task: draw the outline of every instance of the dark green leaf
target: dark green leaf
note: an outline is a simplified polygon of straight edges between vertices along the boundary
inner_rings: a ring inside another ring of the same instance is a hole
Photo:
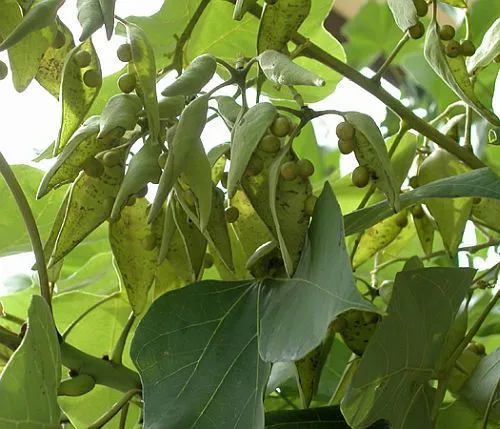
[[[115,0],[99,0],[100,5],[104,22],[106,33],[108,40],[111,39],[113,32],[114,28]]]

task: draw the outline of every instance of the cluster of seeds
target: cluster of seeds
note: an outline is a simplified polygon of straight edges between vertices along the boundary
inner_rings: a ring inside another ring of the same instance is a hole
[[[420,39],[425,33],[425,28],[422,22],[418,20],[417,24],[416,24],[408,29],[408,33],[412,39]],[[423,17],[427,15],[428,9],[428,3],[424,0],[413,0],[417,13],[418,17]]]
[[[137,83],[136,77],[134,73],[125,73],[119,77],[118,82],[118,86],[120,90],[124,93],[130,93],[136,89]],[[119,46],[117,50],[117,56],[119,60],[123,62],[128,63],[132,60],[132,50],[130,44],[126,43]]]
[[[460,42],[454,39],[456,34],[455,29],[450,25],[444,25],[440,27],[439,34],[440,38],[445,44],[445,51],[447,56],[451,58],[455,58],[461,55],[467,57],[474,55],[476,49],[473,42],[467,39]]]

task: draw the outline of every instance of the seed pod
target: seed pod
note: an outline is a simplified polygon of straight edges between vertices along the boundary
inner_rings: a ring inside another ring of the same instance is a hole
[[[272,133],[273,134],[277,137],[283,137],[287,135],[288,135],[291,130],[291,126],[290,122],[288,118],[283,116],[278,116],[274,121],[271,126],[270,129]]]
[[[416,24],[408,29],[409,34],[412,39],[420,39],[425,33],[425,28],[423,24],[419,21]]]
[[[87,71],[86,71],[83,76],[83,81],[85,85],[91,88],[95,88],[99,86],[100,85],[102,80],[101,76],[97,73],[97,71],[91,69]]]
[[[131,206],[133,206],[137,201],[137,197],[133,195],[129,197],[127,201],[126,205],[130,207]]]
[[[89,392],[94,388],[96,383],[93,377],[89,375],[85,374],[78,374],[70,379],[62,380],[58,388],[57,396],[80,396],[84,395]]]
[[[340,141],[339,139],[338,146],[339,150],[342,154],[347,155],[353,152],[354,148],[354,140],[345,140],[341,139]]]
[[[460,51],[460,43],[454,40],[451,40],[446,46],[445,51],[447,56],[451,58],[455,58],[459,55]]]
[[[6,78],[8,74],[8,68],[6,64],[2,61],[0,59],[0,80],[2,80]]]
[[[263,151],[269,153],[276,153],[280,150],[281,144],[280,139],[275,136],[271,134],[267,134],[269,135],[264,136],[260,142],[258,147]]]
[[[341,140],[353,140],[355,137],[355,130],[353,126],[350,123],[346,122],[342,122],[336,126],[336,133],[337,137]]]
[[[120,45],[117,50],[117,56],[121,62],[130,62],[132,58],[132,52],[130,44],[126,43],[121,45]]]
[[[296,162],[290,161],[289,162],[285,162],[280,168],[280,173],[282,178],[287,181],[291,181],[296,179],[299,173],[299,170]]]
[[[367,186],[370,180],[370,176],[369,172],[367,168],[363,166],[357,166],[352,173],[352,182],[356,187],[363,188]]]
[[[103,156],[102,161],[105,166],[111,168],[116,166],[121,162],[121,158],[119,154],[114,151],[107,151]]]
[[[225,213],[226,221],[229,223],[233,223],[237,221],[239,217],[239,209],[233,206],[229,206],[231,207],[226,208]]]
[[[135,75],[130,73],[126,73],[126,74],[121,75],[118,80],[118,86],[119,88],[122,92],[127,94],[133,91],[136,87],[137,83]]]
[[[65,44],[66,40],[64,33],[58,30],[55,38],[52,44],[52,46],[54,49],[58,49],[62,48]]]
[[[455,36],[456,33],[454,28],[450,25],[444,25],[440,27],[439,31],[439,35],[440,39],[444,41],[448,41],[452,40]]]
[[[318,198],[312,195],[307,198],[307,199],[304,206],[304,210],[307,216],[312,216],[314,211],[315,206]]]
[[[166,163],[168,156],[169,155],[165,152],[163,152],[159,155],[158,160],[158,164],[162,169],[165,168]]]
[[[309,160],[305,159],[300,159],[302,160],[297,161],[298,172],[301,177],[306,178],[307,178],[313,175],[315,170],[314,167],[313,163]]]
[[[149,234],[151,235],[146,236],[143,241],[143,246],[146,251],[151,251],[155,249],[157,244],[157,240],[155,235],[153,234]]]
[[[101,176],[102,175],[104,171],[104,167],[102,163],[92,156],[91,158],[84,163],[83,168],[84,171],[87,176],[96,178]]]
[[[262,159],[258,156],[254,154],[253,154],[249,162],[245,171],[248,175],[255,176],[261,173],[264,167],[264,163]]]
[[[427,0],[414,0],[414,4],[417,12],[417,14],[419,17],[423,17],[427,15],[428,11],[428,5],[426,1]]]
[[[418,184],[418,180],[417,176],[412,176],[409,180],[409,184],[412,188],[416,189],[419,185]]]
[[[408,224],[408,220],[406,211],[399,213],[395,219],[395,222],[398,227],[403,228],[407,226]]]
[[[476,51],[476,48],[474,44],[471,40],[465,40],[460,43],[459,53],[464,56],[467,57],[473,56]]]
[[[411,210],[413,217],[417,219],[422,219],[425,215],[425,213],[421,205],[415,205]]]
[[[73,58],[75,62],[80,68],[84,68],[90,65],[91,61],[91,54],[87,51],[82,50],[76,53]]]
[[[330,324],[330,326],[331,330],[334,332],[340,332],[347,328],[347,323],[345,319],[341,317],[337,318]]]

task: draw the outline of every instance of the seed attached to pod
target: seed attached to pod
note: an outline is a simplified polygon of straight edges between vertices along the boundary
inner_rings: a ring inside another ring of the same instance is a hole
[[[61,48],[65,45],[66,39],[64,33],[60,31],[57,31],[57,33],[52,44],[52,48],[56,49],[60,49]]]
[[[426,1],[427,0],[414,0],[414,4],[416,8],[417,12],[417,14],[419,17],[423,17],[427,15],[428,11],[428,5]]]
[[[291,126],[290,122],[288,118],[284,116],[278,116],[272,124],[270,128],[271,132],[277,137],[283,137],[287,135],[288,135],[291,130]]]
[[[365,323],[372,324],[377,323],[380,317],[378,314],[370,312],[362,312],[362,317]]]
[[[425,213],[421,205],[415,205],[411,210],[412,214],[415,219],[422,219],[425,215]]]
[[[299,173],[299,170],[296,162],[290,161],[281,165],[280,169],[280,173],[282,178],[287,181],[291,181],[296,179]]]
[[[131,195],[128,199],[126,205],[128,206],[132,206],[136,203],[137,199],[138,198],[134,195]]]
[[[417,176],[412,176],[409,180],[409,184],[412,188],[416,189],[419,185],[418,184],[418,180]]]
[[[336,318],[330,325],[331,330],[334,332],[340,332],[346,329],[347,327],[347,323],[345,319],[341,317],[340,318]]]
[[[154,250],[157,244],[157,240],[155,235],[153,234],[149,234],[144,238],[142,243],[143,245],[144,250],[149,251],[150,251]]]
[[[127,94],[133,92],[136,87],[137,83],[135,75],[131,73],[128,73],[121,75],[118,80],[118,86],[119,88],[122,92]]]
[[[87,71],[86,71],[83,76],[83,81],[87,86],[91,88],[95,88],[99,86],[101,83],[101,78],[97,72],[97,71],[91,69]]]
[[[134,194],[139,198],[142,198],[146,196],[148,192],[148,187],[149,186],[145,185]]]
[[[353,152],[354,148],[354,140],[350,139],[340,139],[338,143],[338,147],[340,152],[345,155],[347,155]]]
[[[158,157],[158,164],[162,169],[165,168],[166,163],[167,161],[168,155],[166,152],[162,152]]]
[[[91,62],[91,55],[89,52],[85,51],[80,51],[75,54],[74,59],[74,60],[78,67],[83,68],[89,66]]]
[[[444,41],[448,41],[452,40],[455,36],[456,33],[454,28],[450,25],[444,25],[440,27],[439,33],[440,39]]]
[[[117,56],[120,61],[125,62],[130,62],[132,59],[132,50],[130,44],[126,43],[121,45],[120,45],[117,50]]]
[[[220,182],[222,186],[226,189],[227,189],[228,181],[228,172],[224,172],[221,177]]]
[[[398,227],[403,228],[407,226],[408,224],[408,220],[406,212],[402,212],[398,214],[395,219],[395,222]]]
[[[240,215],[238,208],[233,206],[232,206],[225,208],[225,217],[227,222],[229,223],[233,223],[237,221],[239,217],[239,213]]]
[[[466,349],[471,351],[477,355],[482,356],[486,354],[486,350],[484,344],[476,342],[472,342],[467,345]]]
[[[245,171],[248,175],[252,176],[256,176],[262,172],[264,167],[264,163],[262,159],[258,156],[254,154],[250,159],[246,169]]]
[[[461,42],[459,51],[462,56],[468,57],[472,56],[476,52],[476,48],[474,44],[471,40],[465,40]]]
[[[281,146],[281,142],[280,142],[279,138],[271,134],[267,134],[269,135],[264,136],[260,142],[259,145],[259,149],[267,153],[275,153],[279,151]]]
[[[425,33],[425,28],[423,24],[419,21],[416,24],[408,29],[409,34],[412,39],[420,39]]]
[[[496,56],[494,60],[496,63],[500,63],[500,54]]]
[[[204,268],[207,269],[211,268],[214,264],[214,259],[212,255],[208,253],[206,253],[205,256],[203,263],[204,264]]]
[[[96,178],[101,176],[102,175],[104,171],[104,167],[102,163],[95,158],[93,157],[84,162],[83,169],[86,175],[90,177]]]
[[[451,58],[455,58],[459,55],[460,51],[460,46],[459,42],[455,40],[451,40],[446,46],[445,51],[447,56]]]
[[[109,168],[112,168],[120,164],[121,159],[119,155],[115,152],[111,151],[107,151],[103,156],[102,161],[105,166]]]
[[[315,170],[313,164],[310,160],[306,159],[302,159],[298,161],[297,160],[297,164],[299,175],[304,178],[307,178],[313,175]]]
[[[344,140],[353,140],[355,136],[355,129],[350,123],[346,122],[342,122],[337,125],[336,130],[336,134],[339,139]]]
[[[8,74],[8,67],[4,62],[0,60],[0,80],[2,80],[6,78]]]
[[[315,206],[318,198],[312,195],[306,199],[304,207],[304,211],[307,216],[312,216],[314,211]]]
[[[354,169],[354,170],[351,177],[352,182],[355,186],[359,188],[363,188],[367,186],[370,180],[370,175],[368,169],[364,166],[359,166]]]

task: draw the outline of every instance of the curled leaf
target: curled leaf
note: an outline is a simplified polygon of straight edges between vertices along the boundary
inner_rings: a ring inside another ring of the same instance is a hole
[[[111,39],[113,33],[114,27],[115,3],[116,0],[99,0],[100,5],[104,22],[106,33],[108,40]]]
[[[166,89],[162,91],[162,95],[167,96],[175,96],[182,95],[187,97],[195,95],[200,92],[203,87],[210,81],[215,73],[217,67],[217,63],[215,57],[209,54],[204,54],[195,58],[179,77],[170,85]]]
[[[78,0],[77,3],[78,15],[77,13],[78,20],[82,28],[82,32],[79,40],[81,42],[87,39],[104,24],[104,20],[99,2],[99,0]]]
[[[142,103],[139,97],[134,94],[126,94],[120,93],[110,98],[107,102],[100,117],[100,130],[98,136],[99,140],[107,136],[118,128],[122,130],[133,130],[137,123],[139,113],[142,107]]]
[[[388,5],[394,17],[396,23],[399,28],[404,32],[405,32],[411,27],[417,24],[418,20],[417,10],[415,4],[413,0],[388,0]]]
[[[259,63],[262,70],[268,79],[278,84],[291,86],[296,85],[304,85],[321,87],[325,85],[325,80],[306,69],[292,62],[292,61],[288,56],[276,51],[271,50],[267,50],[259,55]]]
[[[476,50],[476,52],[471,57],[467,59],[467,69],[470,74],[474,73],[487,66],[494,61],[497,56],[500,55],[500,17],[494,22],[486,32],[480,45]]]

